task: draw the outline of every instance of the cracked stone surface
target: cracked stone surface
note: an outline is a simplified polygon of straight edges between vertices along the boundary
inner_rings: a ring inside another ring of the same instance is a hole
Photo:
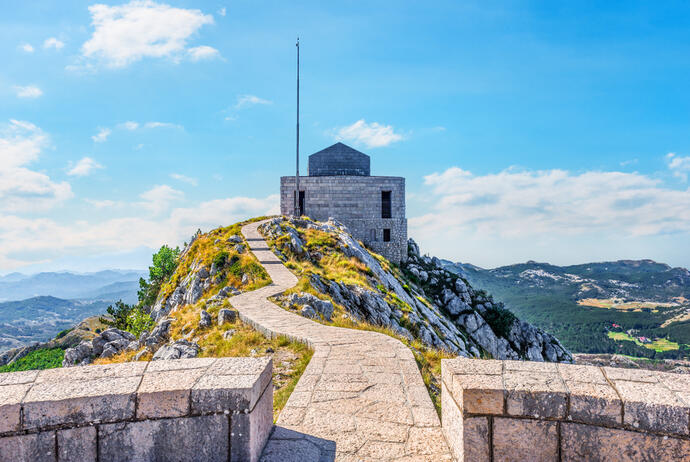
[[[395,460],[436,461],[452,460],[441,429],[441,425],[410,350],[396,339],[379,333],[326,326],[289,312],[277,306],[267,299],[294,286],[298,280],[272,252],[257,229],[261,221],[243,226],[242,231],[252,251],[270,275],[273,283],[266,287],[230,298],[243,321],[270,336],[283,335],[310,345],[316,351],[280,415],[262,456],[262,462],[292,461],[391,461]]]

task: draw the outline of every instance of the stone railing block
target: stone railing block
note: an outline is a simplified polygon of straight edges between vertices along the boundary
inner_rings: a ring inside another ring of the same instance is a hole
[[[128,363],[0,374],[0,461],[78,461],[160,460],[257,461],[272,427],[272,363],[270,358],[197,358],[180,360]]]
[[[570,460],[690,460],[690,377],[671,373],[548,363],[509,361],[492,361],[458,358],[442,361],[442,426],[454,457],[463,461],[503,460],[561,461]]]

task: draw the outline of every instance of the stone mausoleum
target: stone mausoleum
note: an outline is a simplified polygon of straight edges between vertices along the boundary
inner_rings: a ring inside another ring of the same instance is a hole
[[[401,177],[379,176],[370,176],[370,157],[342,143],[337,143],[309,156],[308,165],[308,177],[300,176],[299,182],[300,190],[300,214],[318,221],[325,221],[332,217],[347,226],[354,237],[360,240],[372,250],[397,263],[405,259],[407,255],[407,221],[405,215],[405,179]],[[283,176],[281,180],[281,215],[293,215],[295,207],[295,176]]]

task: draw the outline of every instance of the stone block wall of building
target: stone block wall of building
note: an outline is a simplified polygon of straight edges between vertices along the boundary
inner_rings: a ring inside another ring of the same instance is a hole
[[[348,227],[352,235],[374,251],[395,262],[399,262],[407,258],[407,221],[405,217],[405,179],[401,177],[369,176],[300,176],[300,190],[304,192],[304,215],[318,221],[326,221],[331,217],[336,219]],[[291,216],[294,206],[295,177],[281,177],[281,214]],[[391,218],[382,218],[382,191],[391,191]],[[390,242],[384,242],[384,230],[390,230]]]
[[[688,375],[639,370],[565,364],[456,358],[442,361],[442,428],[455,459],[462,462],[516,461],[529,460],[534,462],[559,461],[690,461],[690,379]]]
[[[258,461],[272,427],[273,388],[271,383],[272,363],[270,358],[197,358],[176,360],[114,364],[7,373],[0,373],[0,462],[60,462],[64,461],[101,462],[174,460],[179,461]]]

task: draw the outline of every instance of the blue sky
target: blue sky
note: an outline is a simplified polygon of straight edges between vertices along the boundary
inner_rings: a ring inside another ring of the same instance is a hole
[[[145,267],[152,251],[163,243],[180,244],[194,232],[277,210],[278,176],[294,172],[295,36],[302,38],[301,138],[303,158],[339,139],[371,155],[373,174],[406,176],[410,233],[429,254],[490,267],[532,259],[564,264],[625,258],[651,258],[678,266],[690,266],[690,6],[683,2],[459,2],[114,2],[34,2],[4,6],[0,25],[0,272]]]

